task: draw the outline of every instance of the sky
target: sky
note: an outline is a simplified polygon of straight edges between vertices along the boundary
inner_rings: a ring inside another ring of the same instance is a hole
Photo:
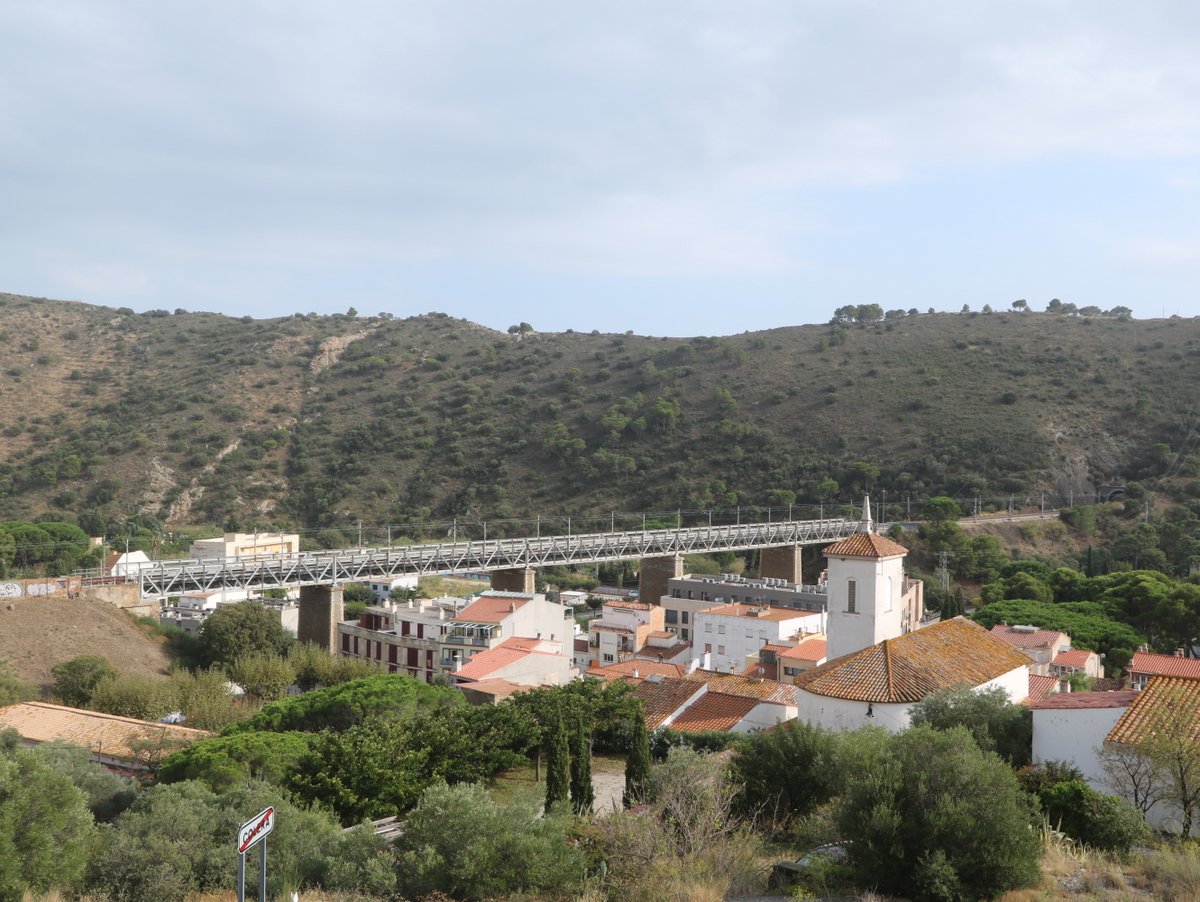
[[[212,0],[190,4],[135,0],[7,0],[0,16],[0,291],[118,306],[272,317],[298,312],[412,315],[437,310],[499,329],[524,321],[539,329],[707,336],[826,321],[843,304],[879,303],[884,309],[1008,308],[1018,297],[1039,310],[1053,297],[1081,306],[1130,306],[1138,317],[1200,314],[1200,4],[1185,2],[746,0],[616,0],[587,4],[565,0]]]

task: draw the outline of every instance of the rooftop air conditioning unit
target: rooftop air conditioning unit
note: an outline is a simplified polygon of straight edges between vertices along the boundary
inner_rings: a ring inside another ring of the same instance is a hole
[[[1013,632],[1026,633],[1032,633],[1037,632],[1039,628],[1033,625],[1015,625],[1011,628]]]

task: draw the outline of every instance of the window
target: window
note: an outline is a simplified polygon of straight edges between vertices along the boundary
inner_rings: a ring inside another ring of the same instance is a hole
[[[686,609],[681,612],[681,622],[686,625],[689,621],[689,613]]]
[[[725,655],[725,651],[726,649],[725,645],[717,645],[717,651],[718,655]]]
[[[682,640],[687,641],[689,640],[689,630],[684,628],[681,632],[681,636]]]
[[[704,647],[704,651],[706,654],[712,652],[712,647],[711,643],[705,643]]]
[[[724,635],[726,631],[726,628],[724,624],[719,624],[718,629],[718,634]]]
[[[671,609],[666,609],[664,613],[665,617],[665,623],[670,624],[674,624],[678,622],[678,611]]]
[[[707,634],[712,632],[712,621],[706,621],[704,625],[704,630]]]
[[[886,582],[885,611],[892,611],[893,607],[893,602],[892,581],[891,577],[888,577]]]
[[[613,654],[606,653],[601,657],[605,663],[612,663],[614,660]]]
[[[856,613],[856,581],[852,579],[847,581],[847,602],[846,613]]]

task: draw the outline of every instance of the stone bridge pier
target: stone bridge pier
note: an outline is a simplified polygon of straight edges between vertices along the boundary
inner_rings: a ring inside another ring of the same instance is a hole
[[[312,642],[327,650],[332,654],[337,654],[337,623],[344,619],[343,589],[341,585],[310,585],[300,587],[298,614],[298,639],[302,642]]]
[[[777,547],[763,548],[760,553],[759,577],[783,579],[790,583],[802,583],[801,545],[787,545]]]
[[[514,569],[500,570],[491,572],[491,588],[498,591],[504,591],[531,594],[536,591],[536,570],[528,568],[518,568]]]
[[[672,578],[677,578],[683,576],[682,556],[677,554],[667,556],[642,558],[639,564],[639,601],[657,606],[662,596],[668,595],[668,581]]]

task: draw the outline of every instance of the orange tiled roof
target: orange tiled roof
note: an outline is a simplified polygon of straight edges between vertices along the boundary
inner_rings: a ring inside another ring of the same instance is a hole
[[[706,616],[730,616],[750,619],[780,622],[808,617],[819,617],[821,612],[794,610],[796,609],[768,607],[739,603],[732,603],[724,605],[706,608],[696,612],[695,617]]]
[[[779,657],[783,659],[807,661],[819,661],[825,659],[827,652],[827,639],[823,637],[813,637],[804,640],[780,653]]]
[[[1184,737],[1194,744],[1200,745],[1200,680],[1185,677],[1155,675],[1150,678],[1146,688],[1138,692],[1130,705],[1107,736],[1107,741],[1128,744],[1138,744],[1164,728],[1185,730]]]
[[[760,703],[755,699],[709,691],[681,713],[671,724],[671,728],[681,732],[729,731]]]
[[[453,620],[459,622],[482,623],[500,623],[512,613],[532,600],[532,596],[496,596],[485,594],[480,596],[474,601],[454,616]]]
[[[1027,705],[1031,705],[1035,702],[1057,691],[1058,679],[1053,676],[1036,674],[1031,671],[1028,678],[1029,682],[1028,695],[1024,702]]]
[[[1128,707],[1137,695],[1135,690],[1114,691],[1060,692],[1030,702],[1029,707],[1036,710],[1047,709],[1076,709],[1121,708]]]
[[[130,747],[139,741],[156,741],[160,738],[188,745],[216,734],[179,725],[164,724],[39,702],[27,702],[0,708],[0,729],[13,728],[27,741],[37,743],[60,741],[90,748],[94,752],[111,758],[133,760],[137,757]]]
[[[669,717],[677,711],[692,698],[703,691],[704,687],[692,681],[671,677],[667,677],[660,680],[644,680],[633,690],[633,694],[642,700],[645,716],[647,729],[652,730],[658,728]]]
[[[686,669],[681,665],[635,658],[599,667],[589,668],[586,672],[587,676],[598,677],[608,681],[620,679],[632,680],[634,670],[638,672],[638,679],[642,679],[653,674],[666,677],[681,677]]]
[[[885,537],[872,532],[870,533],[856,533],[823,549],[822,553],[826,556],[838,556],[880,558],[907,554],[908,549]]]
[[[1130,673],[1139,673],[1200,678],[1200,659],[1181,657],[1177,656],[1144,652],[1136,652],[1128,668]]]
[[[492,648],[481,651],[472,656],[459,670],[452,672],[454,677],[475,681],[486,678],[500,669],[533,654],[538,654],[554,656],[554,653],[541,648],[542,640],[517,637],[512,637]]]
[[[1022,650],[1033,648],[1040,648],[1049,647],[1062,642],[1069,645],[1070,640],[1067,635],[1055,630],[1038,629],[1034,631],[1021,631],[1010,625],[998,624],[989,631],[995,636]]]
[[[1084,649],[1073,649],[1060,652],[1052,659],[1051,663],[1056,665],[1082,668],[1086,666],[1090,657],[1097,653]]]
[[[685,677],[690,680],[707,684],[709,691],[791,706],[797,706],[797,692],[794,686],[771,681],[764,681],[733,674],[718,673],[711,671],[698,670]]]
[[[980,626],[961,617],[956,617],[832,660],[796,678],[796,686],[813,694],[858,701],[903,703],[920,701],[934,692],[964,683],[979,686],[1015,669],[1030,664],[1027,657]]]
[[[612,601],[605,601],[602,607],[643,611],[649,611],[652,606],[647,603],[629,600],[616,600]]]

